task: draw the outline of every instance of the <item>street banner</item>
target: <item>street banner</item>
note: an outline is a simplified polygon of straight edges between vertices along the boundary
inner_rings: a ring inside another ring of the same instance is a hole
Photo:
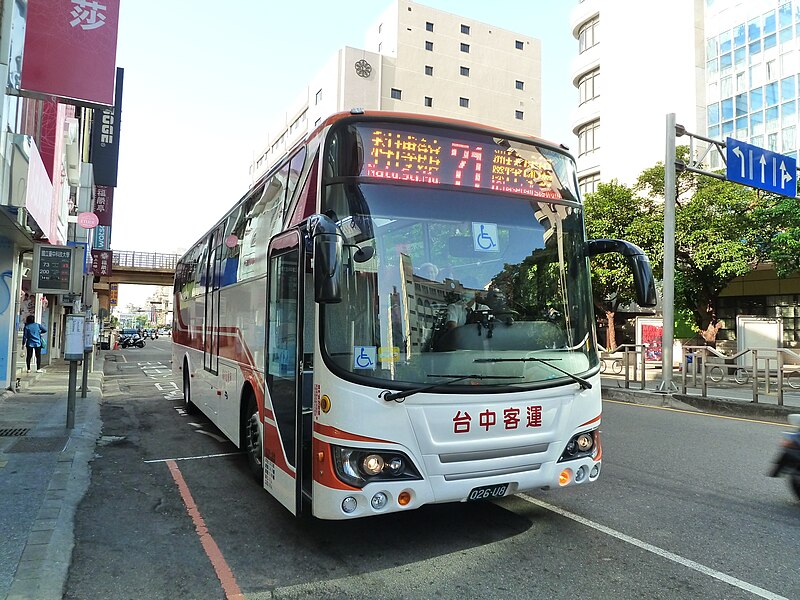
[[[109,226],[98,225],[94,230],[94,236],[93,249],[106,250],[110,250],[111,227]]]
[[[111,276],[112,272],[113,255],[113,251],[109,250],[98,250],[94,249],[91,251],[92,257],[92,270],[94,276],[105,277]]]
[[[98,109],[94,111],[91,136],[91,161],[93,165],[95,184],[116,187],[117,178],[122,105],[122,98],[124,69],[116,68],[115,104],[113,107]]]
[[[98,224],[104,226],[111,226],[112,222],[113,202],[114,188],[109,186],[101,185],[96,185],[95,190],[94,213],[98,218]]]
[[[89,106],[114,105],[114,87],[119,9],[120,0],[28,0],[27,17],[20,88],[21,95],[33,97],[57,97],[68,103]]]

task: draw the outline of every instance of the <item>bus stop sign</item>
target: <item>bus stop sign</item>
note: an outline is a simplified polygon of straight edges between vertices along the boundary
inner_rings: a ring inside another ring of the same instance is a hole
[[[797,196],[797,174],[796,159],[792,157],[783,155],[730,138],[726,138],[726,158],[727,166],[726,179],[732,181],[785,196],[793,197]]]

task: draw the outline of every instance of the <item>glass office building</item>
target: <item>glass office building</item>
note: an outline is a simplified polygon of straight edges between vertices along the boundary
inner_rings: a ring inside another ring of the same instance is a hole
[[[749,0],[706,0],[705,34],[707,133],[710,138],[723,140],[729,137],[797,158],[798,144],[798,107],[800,58],[800,0],[779,1]]]

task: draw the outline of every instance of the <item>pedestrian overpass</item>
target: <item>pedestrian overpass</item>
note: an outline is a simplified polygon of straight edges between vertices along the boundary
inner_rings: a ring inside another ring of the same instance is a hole
[[[167,286],[173,286],[175,271],[179,255],[133,251],[125,251],[113,250],[111,270],[109,275],[95,277],[94,289],[98,296],[100,307],[110,311],[112,297],[111,290],[118,284],[129,284]]]

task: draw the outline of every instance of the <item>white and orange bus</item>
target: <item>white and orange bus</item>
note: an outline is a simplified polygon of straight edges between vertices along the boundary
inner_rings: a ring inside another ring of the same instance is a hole
[[[426,504],[491,499],[531,489],[584,485],[598,478],[601,466],[601,396],[588,257],[603,252],[622,252],[632,269],[639,305],[655,304],[655,289],[648,260],[638,247],[620,240],[586,240],[574,161],[561,147],[476,125],[421,116],[356,110],[331,116],[245,194],[179,261],[174,288],[173,366],[182,381],[186,409],[200,409],[245,455],[255,476],[288,510],[325,519],[344,519],[412,509]]]

